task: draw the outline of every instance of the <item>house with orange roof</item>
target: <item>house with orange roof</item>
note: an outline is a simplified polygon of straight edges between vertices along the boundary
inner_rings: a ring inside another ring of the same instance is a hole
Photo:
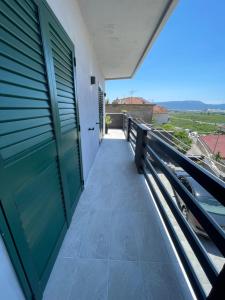
[[[159,105],[154,105],[153,110],[153,117],[154,121],[158,124],[164,124],[168,122],[169,120],[169,113],[167,109],[166,108]]]

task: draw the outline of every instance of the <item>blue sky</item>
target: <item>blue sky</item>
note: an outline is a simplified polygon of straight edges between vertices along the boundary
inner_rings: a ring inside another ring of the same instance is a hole
[[[198,100],[208,103],[225,103],[225,0],[219,0],[215,1],[209,0],[180,0],[178,4],[141,66],[132,79],[107,81],[106,86],[107,97],[111,100],[131,95],[131,91],[134,91],[132,96],[139,96],[155,102],[175,100]]]

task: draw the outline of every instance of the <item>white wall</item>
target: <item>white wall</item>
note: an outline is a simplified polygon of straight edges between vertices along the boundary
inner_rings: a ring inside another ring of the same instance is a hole
[[[77,0],[69,0],[65,1],[59,0],[47,0],[48,3],[74,44],[77,64],[76,73],[77,71],[77,94],[79,106],[81,129],[82,149],[84,180],[86,181],[90,169],[92,165],[99,147],[99,127],[95,123],[99,121],[98,116],[98,82],[104,91],[104,79],[98,66],[94,51],[91,42],[91,38],[88,32],[85,24],[85,20],[83,20]],[[91,86],[90,83],[90,76],[92,75],[96,77],[96,84]],[[89,128],[95,127],[95,131],[88,131]]]
[[[158,113],[153,114],[153,117],[156,123],[159,124],[164,124],[168,122],[169,120],[169,114],[167,113]]]
[[[0,299],[9,300],[24,300],[24,297],[18,281],[16,275],[4,244],[2,239],[0,236],[0,260],[1,264],[0,271]]]

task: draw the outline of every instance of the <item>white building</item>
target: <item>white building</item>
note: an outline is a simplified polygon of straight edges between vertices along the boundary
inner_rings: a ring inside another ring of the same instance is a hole
[[[40,299],[78,200],[98,151],[104,125],[104,108],[103,101],[105,89],[105,79],[131,78],[144,58],[172,11],[177,1],[169,0],[141,0],[137,1],[129,0],[50,0],[46,2],[41,0],[2,1],[0,3],[2,25],[0,34],[1,42],[0,74],[3,79],[0,84],[0,202],[0,227],[3,238],[0,239],[0,298],[5,300],[34,299]]]

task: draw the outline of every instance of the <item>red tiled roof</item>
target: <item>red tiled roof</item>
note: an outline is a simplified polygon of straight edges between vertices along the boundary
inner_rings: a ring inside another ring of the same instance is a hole
[[[219,152],[222,157],[225,158],[225,135],[217,135],[209,134],[211,135],[201,136],[200,138],[208,147],[212,153],[217,154]]]
[[[117,99],[112,101],[113,104],[151,104],[150,102],[141,97],[126,97],[128,98]]]
[[[156,104],[153,108],[153,113],[166,113],[169,111],[167,109],[161,106],[157,105]]]

